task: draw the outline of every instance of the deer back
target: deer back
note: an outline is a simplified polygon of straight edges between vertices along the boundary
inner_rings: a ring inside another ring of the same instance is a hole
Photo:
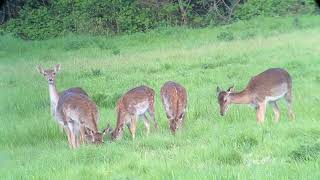
[[[77,121],[81,124],[90,129],[94,132],[98,132],[97,123],[99,120],[99,113],[96,105],[88,96],[70,91],[63,94],[59,99],[57,109],[58,114],[68,120],[69,119],[73,119],[71,120]]]
[[[292,82],[291,77],[287,71],[283,69],[279,68],[271,68],[253,77],[249,82],[247,88],[246,86],[246,91],[254,95],[259,99],[263,99],[268,96],[271,97],[281,96],[292,88]]]
[[[146,86],[140,86],[130,90],[126,93],[118,100],[116,108],[117,114],[117,123],[116,128],[112,131],[112,136],[114,139],[118,137],[122,133],[124,126],[127,122],[125,121],[128,121],[128,116],[139,115],[145,113],[148,109],[151,103],[153,104],[154,102],[154,97],[155,93],[153,89]]]
[[[180,116],[183,114],[187,105],[187,93],[185,88],[181,85],[177,83],[172,81],[167,81],[162,87],[160,92],[162,99],[163,104],[167,114],[171,114],[175,117],[170,117],[176,119],[181,118]]]

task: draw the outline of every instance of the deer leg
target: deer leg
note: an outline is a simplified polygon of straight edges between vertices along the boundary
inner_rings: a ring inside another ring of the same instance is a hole
[[[275,118],[275,122],[279,122],[280,115],[280,111],[276,102],[274,101],[275,102],[270,102],[270,103],[272,106]]]
[[[79,122],[75,121],[72,122],[74,122],[74,126],[75,130],[74,128],[75,134],[76,140],[75,138],[76,142],[76,146],[77,148],[80,147],[81,139],[81,129],[80,131],[81,127],[81,124]]]
[[[145,114],[143,116],[144,123],[146,130],[146,134],[148,137],[150,130],[150,126],[149,121]]]
[[[83,125],[80,125],[80,144],[84,144],[87,143],[86,140],[85,135],[86,137],[85,128]]]
[[[291,91],[289,91],[284,95],[286,96],[284,96],[287,103],[288,110],[288,114],[292,120],[295,120],[295,115],[292,109],[292,96]]]
[[[72,148],[72,142],[70,128],[69,130],[68,126],[64,126],[66,127],[63,127],[65,132],[66,132],[68,141],[69,147]]]
[[[169,129],[170,129],[172,133],[175,133],[176,119],[174,118],[169,118]]]
[[[68,125],[69,129],[71,133],[71,136],[72,148],[76,148],[79,147],[79,124],[77,124],[74,120],[70,119],[69,118]]]
[[[183,126],[186,113],[186,110],[185,107],[178,117],[179,121],[179,127],[181,128]]]
[[[76,148],[75,141],[75,135],[73,131],[72,127],[69,126],[70,133],[71,147],[72,149]]]
[[[153,100],[149,103],[149,107],[148,112],[151,118],[154,122],[154,126],[156,130],[158,127],[158,125],[155,118],[154,107],[154,101]]]
[[[74,141],[76,141],[75,137],[76,139],[74,131],[73,122],[72,121],[68,121],[68,127],[70,131],[70,135],[71,143],[72,148],[76,148],[76,142]]]
[[[261,124],[263,124],[265,118],[266,104],[265,102],[261,102],[263,103],[258,103],[257,112],[256,114],[258,123]]]
[[[72,148],[73,148],[73,141],[72,134],[72,130],[69,125],[70,120],[66,114],[65,113],[63,117],[64,122],[64,126],[63,126],[65,131],[67,135],[69,147]]]
[[[137,123],[136,125],[137,121],[137,117],[134,115],[133,117],[131,114],[130,119],[131,119],[129,127],[130,132],[132,136],[133,141],[135,138],[136,127]]]

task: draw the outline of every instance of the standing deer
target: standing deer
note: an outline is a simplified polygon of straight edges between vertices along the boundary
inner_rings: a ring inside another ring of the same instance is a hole
[[[264,122],[267,103],[272,105],[275,117],[275,121],[278,122],[280,116],[280,112],[276,102],[281,98],[284,97],[287,103],[288,109],[288,113],[294,120],[295,116],[292,109],[292,82],[291,78],[289,74],[286,70],[279,68],[271,68],[253,77],[249,82],[247,86],[243,91],[239,92],[233,92],[233,87],[230,87],[226,92],[217,87],[217,91],[218,101],[220,105],[220,114],[223,116],[227,111],[230,104],[248,104],[252,105],[256,107],[256,116],[258,123],[262,124]]]
[[[168,81],[162,86],[161,91],[162,102],[168,119],[169,119],[169,127],[172,133],[175,134],[175,133],[178,128],[182,128],[183,123],[185,115],[187,104],[187,93],[184,87],[177,83],[172,81]]]
[[[157,124],[154,113],[154,97],[155,93],[154,90],[146,86],[140,86],[130,90],[120,98],[118,102],[116,107],[117,111],[117,122],[116,126],[114,130],[111,129],[109,125],[104,131],[104,133],[111,133],[112,140],[116,140],[121,138],[124,130],[124,125],[128,125],[127,126],[131,134],[133,139],[135,138],[135,134],[136,130],[138,117],[140,116],[143,118],[145,127],[148,135],[150,130],[150,126],[149,121],[151,121],[147,118],[146,113],[148,112],[150,116],[154,123],[154,126],[157,130]]]
[[[77,87],[68,89],[64,91],[60,92],[58,92],[55,84],[55,79],[57,74],[60,70],[61,66],[62,65],[58,64],[52,69],[48,69],[44,70],[41,65],[37,66],[38,71],[45,77],[48,82],[49,89],[49,93],[51,105],[51,112],[55,119],[59,125],[61,127],[66,131],[68,138],[69,143],[71,146],[71,141],[70,136],[71,138],[71,133],[68,126],[65,125],[67,125],[64,117],[61,113],[57,111],[58,107],[57,109],[59,103],[61,104],[60,100],[61,100],[63,96],[64,98],[69,95],[78,95],[84,98],[88,98],[88,96],[86,92],[81,88]],[[84,134],[82,134],[82,137],[84,137]],[[82,132],[86,132],[84,131],[82,130]],[[97,138],[97,142],[99,141]],[[98,121],[98,119],[95,120]]]

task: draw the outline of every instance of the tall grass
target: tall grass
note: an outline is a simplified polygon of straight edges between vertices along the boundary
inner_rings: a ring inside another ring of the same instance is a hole
[[[7,36],[0,37],[0,122],[0,177],[6,179],[110,179],[276,179],[316,179],[320,177],[320,150],[319,146],[320,130],[319,118],[320,58],[320,19],[316,15],[299,17],[299,27],[293,17],[279,18],[261,18],[216,28],[194,29],[177,28],[161,29],[144,34],[139,34],[109,38],[103,37],[72,36],[44,41],[23,41]],[[120,96],[128,90],[142,84],[152,87],[156,92],[156,117],[160,126],[158,130],[153,129],[147,138],[140,122],[136,138],[133,142],[127,129],[122,140],[112,143],[108,141],[102,146],[84,146],[74,151],[69,150],[66,138],[50,115],[49,100],[47,83],[36,70],[36,65],[41,64],[46,67],[52,67],[57,63],[61,63],[62,67],[57,79],[57,87],[61,90],[75,86],[82,86],[98,104],[101,113],[100,130],[109,122],[114,126],[116,122],[115,103]],[[290,121],[286,113],[286,106],[284,102],[280,102],[281,118],[279,123],[274,123],[272,111],[268,109],[266,123],[261,127],[256,124],[254,109],[244,106],[232,106],[226,117],[220,117],[216,100],[215,91],[217,85],[226,88],[234,83],[237,90],[243,89],[252,76],[270,67],[281,67],[287,69],[293,78],[294,109],[297,117],[295,122]],[[188,92],[189,100],[187,118],[184,128],[174,137],[170,134],[166,117],[159,96],[160,87],[166,80],[174,80],[184,85]]]

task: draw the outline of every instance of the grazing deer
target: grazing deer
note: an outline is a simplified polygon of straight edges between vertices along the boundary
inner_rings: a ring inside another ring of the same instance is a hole
[[[67,95],[73,94],[77,94],[82,96],[84,97],[88,97],[87,93],[81,88],[77,87],[68,89],[64,91],[60,92],[58,92],[56,87],[55,80],[57,74],[60,70],[61,66],[62,65],[58,64],[52,69],[48,69],[44,70],[39,64],[37,67],[38,71],[45,77],[48,82],[51,107],[51,112],[57,122],[66,132],[67,133],[69,142],[70,142],[70,133],[69,129],[66,125],[66,123],[63,118],[61,114],[57,113],[57,108],[59,100],[63,97]]]
[[[288,113],[293,120],[295,117],[292,108],[292,82],[291,78],[289,74],[286,70],[279,68],[271,68],[253,77],[249,82],[247,86],[243,91],[239,92],[233,92],[233,87],[230,87],[226,92],[217,87],[217,91],[218,101],[220,105],[220,114],[223,116],[226,112],[230,104],[250,104],[256,107],[256,116],[257,120],[260,124],[264,122],[267,103],[271,103],[275,117],[275,121],[278,122],[280,116],[280,112],[276,102],[281,98],[284,97],[287,103],[288,109]]]
[[[157,124],[154,113],[154,97],[155,93],[154,90],[146,86],[140,86],[130,90],[120,98],[118,102],[116,107],[117,111],[117,122],[116,126],[114,130],[111,129],[109,125],[103,132],[106,133],[111,133],[112,140],[116,140],[121,138],[124,130],[124,124],[128,127],[133,139],[135,138],[135,134],[137,125],[137,121],[139,116],[143,117],[144,123],[146,130],[147,135],[149,134],[150,128],[149,120],[146,115],[147,111],[154,123],[154,127],[157,128]]]
[[[96,105],[89,97],[82,94],[79,94],[71,92],[67,93],[60,97],[57,107],[57,115],[58,119],[63,119],[64,125],[68,127],[69,131],[68,139],[70,144],[72,148],[76,148],[80,146],[81,140],[87,140],[86,142],[91,143],[98,144],[103,143],[103,139],[102,135],[98,130],[97,123],[99,120],[99,113]],[[88,142],[88,135],[92,136]]]
[[[177,83],[172,81],[167,81],[162,87],[160,93],[161,93],[162,101],[167,117],[169,120],[169,128],[174,135],[177,129],[182,127],[185,115],[187,104],[187,93],[184,87]]]

